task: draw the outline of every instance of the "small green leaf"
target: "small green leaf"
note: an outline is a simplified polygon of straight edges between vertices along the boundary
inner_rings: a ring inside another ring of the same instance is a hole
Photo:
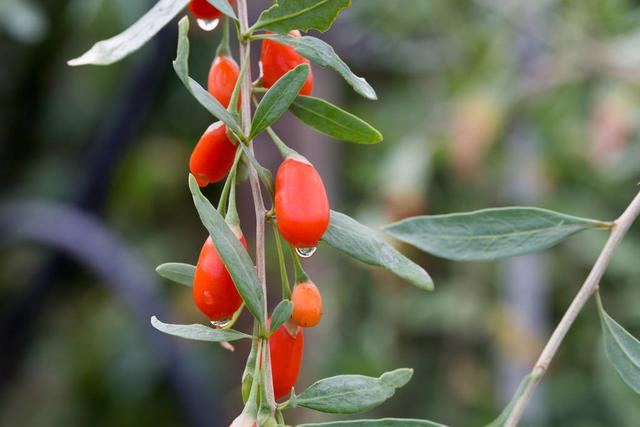
[[[302,424],[295,426],[298,427],[446,427],[445,425],[425,420],[413,419],[387,418],[382,419],[366,420],[359,420],[339,421],[322,423]]]
[[[252,28],[253,31],[261,28],[284,34],[292,30],[298,29],[305,32],[311,29],[315,29],[324,32],[328,30],[337,17],[341,9],[350,7],[351,0],[277,0],[273,6],[261,13],[257,22]]]
[[[265,326],[263,317],[265,302],[261,282],[257,275],[256,269],[249,255],[223,218],[207,199],[203,196],[194,177],[189,175],[189,185],[196,208],[203,224],[208,231],[214,244],[247,308],[258,321],[263,331]]]
[[[383,140],[382,134],[366,122],[354,115],[322,99],[308,96],[298,96],[294,102],[290,107],[290,111],[298,118],[311,127],[327,135],[341,140],[358,143],[373,144],[377,143]]]
[[[238,19],[233,9],[228,0],[207,0],[207,1],[221,12],[224,14],[237,21]]]
[[[244,159],[248,159],[248,162],[256,169],[259,178],[265,187],[273,197],[275,193],[275,188],[273,182],[273,177],[271,171],[259,164],[257,160],[246,145],[242,143],[238,143],[244,155]],[[242,166],[245,163],[241,163]],[[247,174],[249,173],[247,169]]]
[[[193,281],[196,267],[192,265],[183,263],[165,263],[160,265],[156,268],[156,272],[162,277],[172,281],[189,287],[193,287]]]
[[[176,73],[187,89],[201,105],[207,109],[211,114],[227,125],[228,129],[238,136],[244,135],[238,123],[231,113],[224,108],[220,102],[194,80],[189,75],[188,59],[189,57],[189,41],[188,37],[189,25],[189,19],[185,16],[179,21],[179,29],[177,53],[176,58],[173,62],[173,66]]]
[[[117,62],[140,48],[156,34],[186,7],[190,0],[160,0],[144,15],[136,22],[131,26],[121,33],[111,38],[98,42],[89,50],[79,57],[68,61],[68,65],[75,66],[90,64],[97,65],[108,65]]]
[[[312,36],[294,37],[288,35],[270,34],[258,36],[261,38],[267,38],[292,47],[302,56],[323,67],[330,67],[340,74],[344,79],[357,93],[366,98],[376,100],[377,96],[374,90],[365,79],[354,74],[343,60],[341,60],[331,46],[325,42]]]
[[[640,394],[640,341],[639,341],[606,313],[598,299],[598,307],[600,315],[604,337],[604,342],[605,352],[609,361],[626,384],[637,393]]]
[[[502,427],[515,407],[515,405],[518,400],[524,392],[529,384],[533,379],[533,375],[529,374],[522,380],[508,405],[505,408],[497,418],[485,427]]]
[[[424,269],[407,258],[382,239],[377,232],[363,225],[346,215],[335,211],[331,211],[330,225],[322,240],[326,243],[346,254],[367,264],[382,267],[401,277],[417,287],[427,290],[433,290],[433,282],[429,275]]]
[[[280,302],[276,307],[273,312],[271,320],[270,331],[271,334],[275,332],[280,326],[290,319],[293,309],[293,305],[290,301],[285,299]]]
[[[251,336],[231,329],[215,329],[201,324],[181,325],[163,323],[154,316],[150,319],[153,327],[162,332],[171,335],[187,339],[212,342],[235,341],[242,339],[251,339]]]
[[[412,217],[384,227],[389,235],[429,253],[447,259],[463,261],[485,261],[523,254],[548,248],[577,232],[588,229],[606,229],[610,227],[608,223],[571,216],[543,209],[524,207],[506,207],[481,210],[467,213]]]
[[[302,407],[328,413],[351,414],[364,412],[375,408],[394,395],[395,389],[404,386],[411,378],[413,374],[413,369],[404,368],[384,373],[380,378],[357,375],[342,375],[323,379],[313,384],[299,395],[292,398],[291,403],[296,407]]]
[[[283,76],[267,91],[256,109],[251,128],[250,140],[272,124],[286,111],[297,96],[300,90],[305,83],[309,72],[309,64],[301,64],[289,71]]]

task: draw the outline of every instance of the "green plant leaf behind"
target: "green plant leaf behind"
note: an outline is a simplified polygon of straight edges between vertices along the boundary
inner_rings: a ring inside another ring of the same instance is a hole
[[[519,385],[516,391],[512,397],[509,403],[497,418],[485,427],[502,427],[513,410],[515,405],[517,401],[522,395],[531,381],[533,380],[533,374],[528,374],[530,375],[525,376]]]
[[[443,258],[460,261],[488,261],[543,250],[578,232],[588,229],[607,229],[611,225],[607,223],[563,214],[544,209],[525,207],[509,207],[488,209],[465,213],[412,217],[384,227],[387,233],[397,239],[410,244],[424,251]]]
[[[271,334],[277,330],[284,323],[291,318],[292,313],[293,309],[293,305],[290,301],[285,299],[280,302],[276,307],[273,312],[271,320],[270,331]]]
[[[227,16],[237,21],[238,19],[233,9],[228,0],[206,0],[221,12]]]
[[[79,57],[68,61],[68,65],[73,66],[77,66],[90,64],[97,65],[108,65],[117,62],[137,50],[145,44],[186,7],[190,0],[159,0],[150,10],[131,26],[121,33],[111,38],[96,43],[86,52]]]
[[[640,342],[612,318],[606,312],[598,299],[598,307],[603,331],[605,352],[609,361],[626,384],[637,393],[640,394]]]
[[[382,239],[377,232],[363,225],[346,215],[335,211],[331,211],[330,225],[322,239],[326,243],[344,253],[367,264],[382,267],[402,278],[420,289],[433,290],[433,282],[430,276],[424,269],[407,258]]]
[[[249,140],[253,138],[273,123],[286,111],[297,96],[300,90],[305,83],[309,72],[309,64],[300,64],[285,74],[267,91],[256,109],[252,124]]]
[[[162,277],[176,283],[191,287],[193,286],[193,283],[196,267],[192,265],[183,263],[165,263],[160,265],[156,268],[156,272]]]
[[[323,423],[301,424],[296,427],[446,427],[445,425],[425,420],[413,419],[387,418],[382,419],[360,420],[339,421]]]
[[[241,128],[235,118],[222,105],[222,104],[198,83],[189,76],[189,68],[188,63],[190,46],[188,37],[189,25],[189,19],[185,16],[179,22],[179,28],[177,52],[176,58],[173,62],[173,66],[176,73],[187,89],[201,105],[209,111],[212,115],[220,120],[234,133],[238,136],[243,135]]]
[[[231,329],[215,329],[201,324],[181,325],[163,323],[154,316],[150,319],[153,327],[162,332],[171,335],[191,340],[206,341],[210,342],[235,341],[242,339],[251,339],[251,336]]]
[[[322,99],[308,96],[298,96],[289,108],[292,113],[302,121],[311,127],[325,134],[337,139],[350,142],[368,144],[373,144],[381,142],[383,138],[382,134],[368,123],[354,115]]]
[[[312,36],[294,37],[288,35],[270,34],[265,35],[261,35],[260,38],[266,38],[292,47],[302,56],[323,67],[329,67],[341,75],[346,82],[359,94],[367,99],[376,100],[377,96],[374,90],[365,79],[354,74],[350,69],[347,64],[342,61],[331,46],[325,42]]]
[[[265,330],[263,314],[265,305],[265,301],[260,280],[257,275],[256,269],[249,255],[223,218],[207,199],[203,196],[194,177],[189,175],[189,185],[197,211],[203,224],[208,231],[216,248],[247,308],[259,322],[261,327]]]
[[[275,4],[261,13],[258,20],[252,29],[264,29],[284,34],[292,30],[298,29],[305,32],[311,29],[315,29],[322,32],[328,31],[341,9],[350,7],[351,0],[277,0]]]
[[[353,414],[364,412],[372,409],[378,406],[394,395],[395,389],[404,386],[411,378],[413,374],[413,369],[404,368],[384,373],[378,378],[359,375],[341,375],[320,380],[313,384],[299,395],[292,398],[291,404],[296,407],[303,407],[326,413]]]

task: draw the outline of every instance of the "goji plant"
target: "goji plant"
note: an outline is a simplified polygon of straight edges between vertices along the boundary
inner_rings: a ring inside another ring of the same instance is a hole
[[[181,17],[174,70],[189,92],[215,119],[194,147],[189,164],[189,188],[204,228],[208,231],[196,265],[166,262],[156,269],[161,276],[192,287],[195,306],[206,316],[212,326],[168,324],[153,317],[150,323],[160,331],[188,339],[226,343],[246,339],[252,342],[241,384],[244,409],[231,426],[265,426],[286,425],[285,414],[288,408],[301,407],[328,413],[351,414],[364,412],[380,405],[411,379],[412,369],[397,369],[375,378],[359,375],[340,375],[320,380],[298,394],[294,389],[302,363],[305,328],[320,325],[323,305],[320,289],[305,272],[301,259],[312,256],[320,242],[369,265],[382,267],[421,289],[432,290],[433,282],[425,270],[401,254],[375,231],[342,213],[331,210],[321,175],[303,155],[290,148],[270,127],[287,111],[318,131],[340,140],[372,145],[382,140],[381,134],[365,121],[322,99],[313,97],[313,65],[334,69],[361,96],[375,101],[375,91],[364,79],[354,74],[325,41],[302,33],[310,30],[327,31],[341,10],[349,6],[351,0],[276,0],[251,26],[248,21],[247,0],[160,0],[148,13],[123,33],[98,43],[81,56],[68,62],[72,65],[113,63],[132,53],[187,8],[201,29],[211,31],[222,24],[220,44],[212,60],[206,89],[189,76],[189,16]],[[615,249],[640,212],[640,193],[618,219],[612,222],[592,220],[532,207],[509,207],[458,214],[411,217],[385,227],[386,234],[436,256],[459,261],[487,261],[545,249],[578,232],[589,229],[610,230],[610,237],[587,279],[550,338],[532,371],[523,381],[512,401],[490,426],[515,426],[568,330],[587,301],[595,294],[602,323],[606,352],[615,369],[636,392],[640,392],[640,344],[605,312],[596,290]],[[236,206],[236,186],[241,180],[240,165],[247,168],[256,218],[255,261],[248,253]],[[253,139],[266,132],[283,159],[275,178],[254,156]],[[272,225],[281,275],[280,286],[267,286],[265,270],[265,238],[267,222]],[[389,418],[323,423],[312,426],[443,426],[427,420]],[[201,193],[200,188],[225,179],[220,199],[215,206]],[[244,307],[254,318],[253,330],[243,332],[231,329]],[[261,75],[252,80],[251,48],[261,48]],[[280,291],[282,300],[272,311],[267,306],[267,292]],[[238,62],[231,56],[230,27],[234,27],[239,47]],[[288,264],[293,267],[295,280],[293,290],[289,282]]]

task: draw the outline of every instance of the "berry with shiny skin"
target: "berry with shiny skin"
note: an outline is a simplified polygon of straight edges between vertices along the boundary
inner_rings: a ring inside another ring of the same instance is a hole
[[[225,55],[220,55],[215,58],[211,66],[208,76],[208,92],[212,95],[226,108],[228,108],[236,82],[237,82],[240,70],[238,65],[234,59]]]
[[[231,141],[227,135],[227,130],[225,125],[221,122],[216,122],[207,129],[198,142],[193,151],[190,160],[190,171],[195,177],[200,187],[203,187],[210,183],[214,183],[223,179],[229,172],[233,164],[238,146]]]
[[[305,328],[316,326],[320,321],[322,317],[322,297],[317,287],[311,281],[297,284],[293,290],[291,300],[293,304],[292,320],[298,325]]]
[[[262,43],[261,59],[262,83],[265,88],[270,88],[286,73],[301,64],[310,64],[310,61],[299,54],[291,47],[265,38]],[[309,73],[306,81],[299,93],[302,95],[310,96],[313,90],[313,74],[311,68],[309,68]],[[300,31],[295,30],[288,33],[294,37],[301,37]]]

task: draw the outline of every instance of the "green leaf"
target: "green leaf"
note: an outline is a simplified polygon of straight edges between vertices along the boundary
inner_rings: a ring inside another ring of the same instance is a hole
[[[424,269],[407,258],[380,237],[377,232],[363,225],[346,215],[335,211],[331,211],[331,218],[329,227],[322,240],[331,246],[352,257],[370,265],[383,267],[421,289],[433,290],[433,282],[429,275]]]
[[[207,1],[221,12],[224,14],[237,21],[238,19],[233,9],[228,0],[207,0]]]
[[[522,380],[508,405],[505,408],[497,418],[485,427],[502,427],[515,407],[515,405],[518,400],[524,392],[529,384],[533,379],[533,375],[529,374]]]
[[[384,373],[381,377],[377,378],[358,375],[343,375],[327,378],[316,382],[299,395],[292,398],[290,404],[294,407],[302,407],[328,413],[351,414],[364,412],[375,408],[394,395],[395,389],[404,386],[411,378],[413,374],[413,369],[404,368]]]
[[[214,244],[247,308],[259,322],[261,327],[265,330],[264,320],[263,316],[265,304],[264,296],[260,280],[257,275],[256,269],[249,255],[223,218],[207,199],[203,196],[194,176],[189,175],[189,185],[196,208],[203,224],[208,231]]]
[[[215,329],[201,324],[181,325],[163,323],[154,316],[150,319],[153,327],[162,332],[171,335],[187,339],[212,342],[231,341],[236,341],[242,339],[251,339],[251,336],[231,329]]]
[[[313,62],[323,67],[330,67],[340,74],[351,87],[359,94],[368,99],[376,100],[377,96],[374,90],[365,79],[354,74],[343,60],[341,60],[331,46],[325,42],[312,36],[294,37],[288,35],[266,34],[258,37],[274,40],[279,43],[293,47],[299,54]]]
[[[309,72],[309,64],[301,64],[289,71],[283,76],[267,91],[256,109],[249,139],[251,139],[275,122],[289,107],[295,99],[306,80]]]
[[[75,66],[90,64],[97,65],[108,65],[117,62],[140,48],[147,42],[176,16],[186,7],[190,0],[160,0],[144,15],[136,22],[131,26],[121,33],[111,38],[96,43],[86,52],[79,57],[68,61],[68,65]]]
[[[288,300],[282,300],[276,307],[273,312],[271,320],[270,331],[271,334],[275,332],[280,326],[290,319],[293,309],[293,304]]]
[[[290,107],[290,111],[298,118],[311,127],[327,135],[341,140],[358,143],[373,144],[381,142],[383,138],[382,134],[366,122],[354,115],[322,99],[308,96],[298,96],[294,102]]]
[[[598,299],[598,307],[600,315],[604,337],[604,342],[605,352],[609,361],[626,384],[637,393],[640,394],[640,342],[612,318],[607,314]]]
[[[188,37],[189,25],[189,19],[185,16],[179,21],[179,29],[177,53],[176,59],[173,62],[173,66],[176,73],[185,86],[195,99],[213,115],[227,125],[228,129],[240,137],[243,133],[238,123],[231,113],[226,110],[219,101],[193,79],[189,75],[188,59],[189,57],[189,41]]]
[[[273,6],[262,12],[252,30],[265,29],[273,31],[278,33],[285,34],[292,30],[298,29],[305,32],[311,29],[315,29],[324,32],[329,29],[341,9],[350,7],[351,0],[277,0]]]
[[[156,268],[156,272],[162,277],[177,283],[190,287],[192,287],[196,268],[195,266],[189,264],[179,263],[165,263],[160,265]]]
[[[425,420],[413,419],[387,418],[382,419],[366,420],[359,420],[341,421],[321,423],[303,424],[298,425],[295,427],[446,427],[445,425]]]
[[[259,164],[257,160],[246,145],[242,143],[239,143],[239,146],[243,152],[244,159],[248,159],[248,162],[256,169],[259,178],[265,187],[273,197],[275,193],[275,189],[273,181],[273,177],[271,171]]]
[[[386,226],[385,230],[389,235],[439,257],[463,261],[485,261],[523,254],[548,248],[577,232],[587,229],[605,229],[611,227],[608,223],[571,216],[543,209],[523,207],[509,207],[480,210],[475,212],[413,217]]]

